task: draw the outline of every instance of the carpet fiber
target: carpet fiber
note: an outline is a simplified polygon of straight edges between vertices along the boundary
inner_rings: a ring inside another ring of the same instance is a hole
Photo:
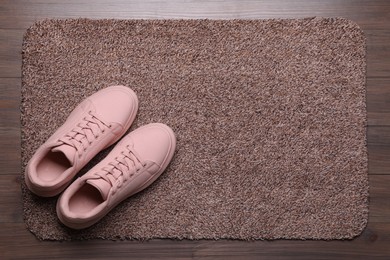
[[[365,228],[368,216],[368,175],[366,141],[365,69],[365,37],[357,25],[345,19],[310,18],[306,19],[276,20],[91,20],[85,19],[40,21],[29,28],[24,37],[21,117],[22,123],[22,171],[33,153],[64,121],[72,109],[87,96],[106,86],[121,84],[131,87],[138,95],[140,102],[139,112],[131,130],[151,122],[161,122],[170,125],[177,135],[177,150],[173,160],[164,174],[150,187],[125,201],[97,224],[85,230],[73,231],[59,224],[55,211],[56,198],[40,198],[32,194],[22,185],[25,223],[38,238],[59,240],[101,238],[110,239],[141,239],[160,238],[215,239],[228,238],[249,240],[256,239],[343,239],[356,237]],[[107,154],[106,149],[79,173],[84,173]]]

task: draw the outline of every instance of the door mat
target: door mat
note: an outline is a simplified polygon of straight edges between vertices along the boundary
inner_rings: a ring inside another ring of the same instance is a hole
[[[161,122],[171,126],[177,136],[177,150],[173,160],[164,174],[150,187],[122,203],[97,224],[85,230],[75,231],[65,227],[58,222],[55,211],[56,198],[40,198],[30,193],[23,184],[24,219],[29,230],[41,239],[58,240],[102,238],[107,239],[140,239],[163,238],[186,239],[350,239],[360,234],[367,223],[368,213],[368,176],[366,140],[365,69],[365,38],[358,26],[352,22],[341,18],[310,18],[306,19],[266,20],[90,20],[86,19],[48,20],[35,23],[25,34],[23,46],[22,97],[21,111],[22,129],[22,171],[36,149],[63,123],[70,112],[81,100],[104,87],[121,84],[131,87],[138,95],[140,102],[139,112],[131,130],[151,122]],[[108,153],[109,149],[102,152],[79,173],[84,173]]]

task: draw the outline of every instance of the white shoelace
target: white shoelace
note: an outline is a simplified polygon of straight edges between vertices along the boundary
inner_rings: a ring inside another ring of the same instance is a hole
[[[86,115],[81,122],[67,134],[62,138],[58,140],[62,142],[75,148],[77,151],[80,157],[83,152],[85,152],[87,148],[91,145],[93,141],[99,137],[99,135],[105,132],[106,128],[111,128],[111,125],[105,123],[96,115],[89,110],[87,117]]]

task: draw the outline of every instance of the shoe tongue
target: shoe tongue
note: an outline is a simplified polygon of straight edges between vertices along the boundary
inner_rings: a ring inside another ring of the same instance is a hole
[[[66,144],[62,144],[62,145],[52,148],[51,152],[62,152],[68,160],[73,167],[74,163],[74,162],[76,154],[76,150],[75,148],[71,146]]]
[[[90,179],[86,181],[89,184],[94,187],[99,191],[101,195],[104,200],[107,200],[111,186],[107,181],[101,178],[97,179]]]

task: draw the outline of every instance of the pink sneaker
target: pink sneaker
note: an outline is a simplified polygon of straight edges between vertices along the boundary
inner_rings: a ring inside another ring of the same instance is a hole
[[[172,129],[163,124],[158,123],[154,123],[140,127],[123,138],[108,155],[108,156],[99,163],[84,175],[77,179],[66,189],[57,202],[57,214],[61,222],[67,226],[74,229],[80,229],[88,227],[99,221],[103,217],[118,204],[125,199],[147,187],[157,179],[167,167],[173,156],[176,145],[176,139]]]
[[[37,195],[47,197],[54,196],[60,193],[67,187],[79,170],[83,167],[100,151],[113,144],[123,135],[124,135],[134,120],[138,109],[138,100],[136,95],[130,88],[123,86],[112,86],[99,91],[82,101],[71,113],[64,124],[42,145],[38,149],[30,160],[26,168],[25,175],[25,181],[29,189]]]

